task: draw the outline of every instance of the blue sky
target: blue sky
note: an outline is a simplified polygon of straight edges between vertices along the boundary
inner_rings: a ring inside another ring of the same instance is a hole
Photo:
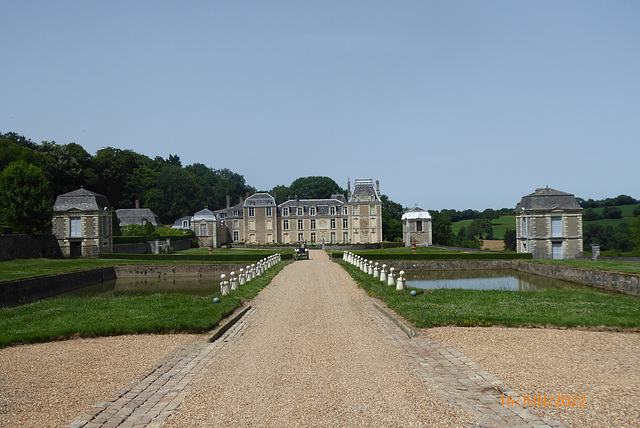
[[[309,175],[329,176],[345,188],[347,177],[380,179],[382,192],[404,206],[419,205],[427,209],[476,209],[514,207],[521,197],[544,185],[595,200],[624,193],[640,199],[640,2],[634,1],[267,1],[25,1],[1,3],[3,29],[0,39],[2,59],[0,132],[14,131],[35,141],[77,142],[93,155],[102,147],[128,148],[151,157],[178,154],[184,165],[200,162],[214,168],[228,168],[245,176],[247,183],[263,190]]]

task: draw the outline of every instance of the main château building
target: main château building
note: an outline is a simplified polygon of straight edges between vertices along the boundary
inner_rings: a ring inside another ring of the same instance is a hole
[[[380,197],[379,182],[374,183],[373,179],[356,179],[352,190],[348,180],[347,198],[339,193],[327,199],[300,199],[296,197],[278,205],[274,197],[267,193],[255,193],[232,207],[227,199],[227,207],[213,212],[220,224],[220,234],[219,245],[237,242],[243,242],[253,244],[272,244],[276,243],[289,244],[298,242],[317,243],[377,243],[382,241],[382,210]],[[194,229],[197,236],[199,230]]]

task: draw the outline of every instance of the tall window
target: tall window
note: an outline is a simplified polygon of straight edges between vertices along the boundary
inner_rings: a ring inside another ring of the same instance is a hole
[[[302,216],[303,214],[303,207],[298,207],[297,210],[297,214],[298,216]]]
[[[310,225],[311,227],[309,228],[313,229],[316,229],[316,221],[315,219],[311,219]]]
[[[313,232],[311,234],[311,242],[314,243],[316,242],[316,234],[317,233]]]
[[[272,216],[272,207],[267,207],[266,210],[266,216]]]
[[[255,208],[253,207],[249,207],[248,211],[249,215],[249,217],[254,217],[255,215]]]
[[[282,214],[284,216],[289,216],[289,208],[287,207],[283,207]]]
[[[70,236],[73,237],[80,237],[82,236],[81,231],[81,218],[79,217],[70,217]]]
[[[331,243],[334,244],[336,243],[336,234],[335,232],[331,232],[331,236],[330,234],[331,239]]]
[[[344,215],[348,215],[348,207],[345,206],[344,209]]]
[[[298,220],[298,229],[303,229],[303,220]]]
[[[343,243],[347,243],[348,241],[348,232],[343,232]]]
[[[233,234],[233,238],[234,242],[238,242],[239,240],[239,233],[238,231],[234,231]]]
[[[238,227],[239,229],[239,220],[235,219],[234,221],[233,219],[233,228],[237,229]]]
[[[416,231],[418,232],[422,232],[423,230],[423,226],[422,221],[416,221]]]
[[[523,218],[522,221],[522,235],[523,237],[527,237],[528,235],[528,220],[527,218]]]
[[[562,218],[560,217],[552,217],[551,220],[551,236],[554,237],[561,237],[562,235]]]
[[[343,229],[347,229],[348,227],[348,219],[343,219]]]
[[[311,216],[315,216],[316,214],[316,208],[317,207],[314,206],[310,207],[310,214]]]
[[[336,215],[336,208],[335,206],[331,206],[330,209],[330,215]]]
[[[336,227],[336,219],[331,218],[333,219],[329,220],[331,221],[331,229],[335,229]]]
[[[289,220],[283,220],[283,230],[288,230],[289,228]]]
[[[200,236],[207,236],[207,225],[205,224],[201,224],[200,227]]]
[[[304,241],[304,234],[302,233],[298,233],[298,241],[300,242]]]

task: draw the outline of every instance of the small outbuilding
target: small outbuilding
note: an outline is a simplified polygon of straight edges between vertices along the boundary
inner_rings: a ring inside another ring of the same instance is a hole
[[[220,225],[215,214],[206,207],[204,209],[199,211],[194,214],[191,223],[193,229],[197,238],[199,247],[206,247],[210,246],[214,248],[219,247],[218,237],[220,233],[219,232]]]
[[[534,193],[524,196],[516,207],[516,229],[517,253],[532,253],[535,259],[572,259],[582,255],[583,249],[583,235],[582,208],[572,194],[545,187],[536,189]]]
[[[432,221],[431,216],[428,211],[416,206],[402,215],[403,231],[403,241],[406,247],[414,245],[419,246],[432,246]]]
[[[81,188],[74,191],[60,195],[56,199],[53,209],[52,230],[65,257],[97,257],[101,252],[113,252],[112,223],[113,210],[110,206],[105,196]]]
[[[118,218],[120,227],[126,226],[132,224],[143,226],[148,222],[152,224],[155,227],[161,227],[162,225],[160,218],[149,208],[140,208],[138,200],[136,200],[135,208],[131,209],[117,209],[116,214]]]

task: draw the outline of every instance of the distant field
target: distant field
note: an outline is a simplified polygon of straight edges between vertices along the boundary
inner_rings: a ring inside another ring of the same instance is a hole
[[[633,210],[640,205],[637,204],[633,205],[616,206],[622,210],[623,219],[605,219],[593,221],[585,221],[583,225],[592,224],[598,224],[604,226],[610,226],[615,227],[624,222],[630,223],[633,218]],[[500,217],[500,218],[492,221],[494,235],[494,239],[503,239],[506,229],[515,229],[516,225],[515,219],[515,215],[506,215]],[[453,223],[452,224],[452,229],[454,234],[457,234],[460,228],[464,226],[466,228],[471,224],[472,220],[465,220]],[[602,213],[605,208],[594,208],[594,212]]]

